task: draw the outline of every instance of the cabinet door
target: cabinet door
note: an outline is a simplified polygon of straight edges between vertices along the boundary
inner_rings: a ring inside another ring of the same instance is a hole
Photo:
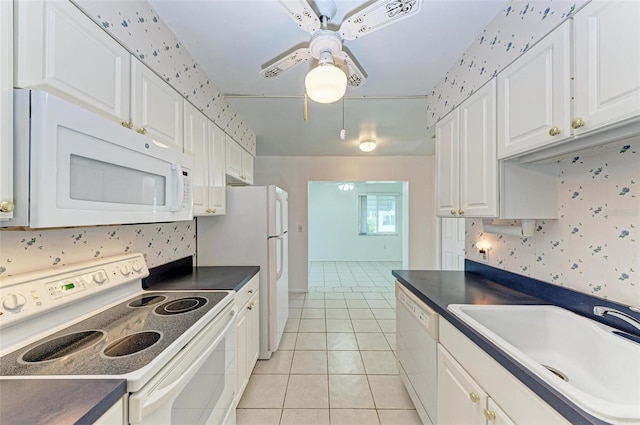
[[[182,96],[146,66],[136,59],[132,57],[131,70],[132,79],[131,84],[131,119],[135,130],[151,137],[155,140],[179,151],[183,151],[183,100]]]
[[[565,139],[571,136],[570,119],[570,101],[571,65],[570,46],[571,24],[570,19],[559,27],[498,74],[498,158],[500,159],[536,149]]]
[[[194,215],[200,215],[205,214],[208,207],[208,183],[209,179],[208,174],[209,165],[208,156],[208,118],[192,105],[185,101],[184,112],[184,152],[193,155],[192,183],[193,199],[193,211]]]
[[[253,184],[254,176],[254,157],[250,153],[245,150],[241,148],[242,162],[242,173],[241,177],[244,182],[250,185]]]
[[[574,16],[575,34],[575,109],[573,125],[578,126],[577,118],[584,120],[584,125],[574,130],[576,134],[589,131],[613,123],[640,115],[640,49],[638,45],[640,38],[640,1],[611,1],[609,2],[592,2]]]
[[[457,216],[459,208],[459,123],[460,110],[457,108],[436,124],[435,160],[435,176],[437,209],[436,211],[438,216]]]
[[[484,409],[487,405],[487,395],[471,377],[440,344],[438,350],[438,418],[437,423],[443,425],[464,425],[485,424]]]
[[[209,190],[209,208],[212,215],[224,215],[226,212],[226,183],[225,160],[225,133],[212,122],[209,122]]]
[[[225,156],[226,160],[226,173],[231,176],[237,179],[241,179],[242,173],[242,149],[239,144],[232,139],[229,135],[226,135],[226,152]]]
[[[487,403],[487,407],[484,413],[487,421],[487,425],[515,425],[515,423],[496,403],[493,399],[489,398]]]
[[[13,1],[0,1],[0,46],[0,221],[8,220],[13,217],[14,200],[13,193],[13,60],[13,41],[12,37],[13,17],[12,13]]]
[[[130,70],[130,54],[95,23],[91,20],[69,1],[15,1],[16,40],[15,65],[16,70],[15,81],[18,87],[42,88],[110,118],[120,121],[129,120]]]
[[[260,323],[259,321],[260,315],[259,292],[256,292],[249,302],[247,308],[248,309],[247,316],[248,341],[247,346],[247,362],[248,374],[250,376],[258,359],[259,354],[260,336]]]
[[[247,310],[246,306],[242,306],[239,311],[236,324],[237,335],[236,346],[236,370],[237,374],[236,379],[236,397],[239,400],[248,382],[250,375],[248,367],[247,348],[249,332],[248,331]]]
[[[496,135],[496,80],[492,79],[460,106],[459,162],[460,182],[460,210],[459,214],[474,217],[494,217],[498,215],[498,194]]]
[[[126,395],[120,399],[108,410],[94,422],[94,425],[116,425],[120,424],[125,425],[128,423],[128,419],[125,414],[125,399]]]

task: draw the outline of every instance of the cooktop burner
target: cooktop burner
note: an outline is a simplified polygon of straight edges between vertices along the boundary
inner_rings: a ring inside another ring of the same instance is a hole
[[[208,301],[206,298],[198,297],[191,297],[189,298],[183,298],[176,300],[168,302],[157,307],[154,311],[156,314],[163,315],[174,315],[186,313],[200,308],[205,306]]]
[[[129,373],[145,366],[201,319],[219,303],[228,296],[228,292],[147,292],[129,299],[38,341],[14,351],[0,358],[0,376],[61,375],[120,375]]]

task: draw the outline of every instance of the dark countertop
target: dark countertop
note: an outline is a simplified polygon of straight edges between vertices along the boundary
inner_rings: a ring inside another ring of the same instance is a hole
[[[147,285],[143,282],[145,289],[158,291],[165,290],[233,290],[237,292],[240,289],[254,276],[259,272],[260,266],[215,266],[213,267],[197,267],[189,269],[191,272],[180,276],[170,275],[164,279],[160,279]]]
[[[589,424],[602,424],[606,423],[585,412],[556,390],[516,361],[487,339],[447,310],[448,304],[552,304],[567,308],[567,300],[579,300],[579,306],[573,310],[589,310],[584,306],[589,303],[588,299],[601,300],[582,294],[576,294],[569,290],[522,276],[466,261],[464,271],[393,270],[392,274],[404,286],[459,330],[530,389],[572,423]],[[489,275],[491,280],[483,276]]]
[[[122,379],[4,379],[0,380],[0,421],[3,425],[44,424],[49,425],[92,424],[119,400],[126,392],[126,380]]]

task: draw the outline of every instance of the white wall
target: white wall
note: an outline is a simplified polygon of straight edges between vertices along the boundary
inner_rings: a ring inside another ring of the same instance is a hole
[[[403,182],[378,183],[358,182],[352,182],[354,189],[347,191],[338,190],[338,182],[309,182],[308,251],[310,261],[402,261],[402,196]],[[396,226],[398,233],[393,235],[359,235],[359,195],[364,193],[391,193],[398,194],[396,212]]]
[[[433,188],[434,170],[434,156],[387,157],[280,157],[258,156],[255,162],[255,185],[274,184],[281,186],[289,192],[289,282],[291,291],[306,291],[308,286],[308,190],[308,181],[407,181],[409,189],[409,227],[411,231],[408,236],[409,256],[409,267],[413,269],[436,269],[436,223]],[[303,226],[303,232],[296,231],[299,224]]]

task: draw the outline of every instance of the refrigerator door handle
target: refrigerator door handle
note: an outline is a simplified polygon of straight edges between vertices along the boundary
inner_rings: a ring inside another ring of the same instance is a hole
[[[280,280],[281,276],[283,275],[284,269],[284,240],[281,236],[277,238],[276,244],[280,244],[279,245],[280,247],[279,262],[278,267],[276,270],[276,281]],[[278,256],[278,246],[276,245],[276,256]]]

